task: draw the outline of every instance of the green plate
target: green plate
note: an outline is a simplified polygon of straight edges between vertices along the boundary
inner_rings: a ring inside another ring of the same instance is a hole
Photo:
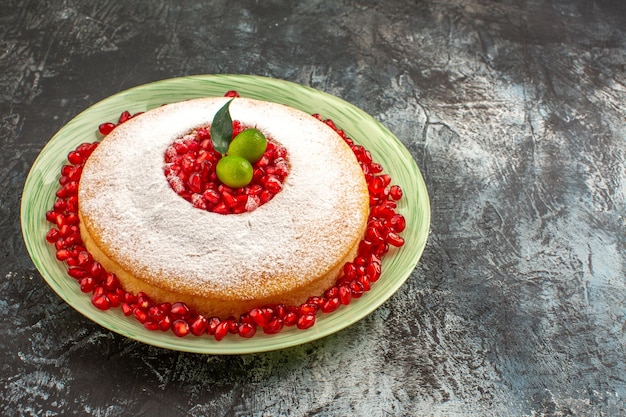
[[[358,321],[373,311],[395,293],[411,274],[425,247],[430,221],[430,205],[426,187],[420,172],[409,152],[394,135],[365,112],[338,98],[313,89],[286,81],[246,75],[200,75],[164,80],[133,88],[114,95],[94,105],[71,120],[49,141],[33,164],[24,186],[21,210],[21,224],[26,246],[35,265],[47,282],[60,297],[85,316],[104,327],[127,337],[149,344],[173,350],[212,354],[245,354],[280,349],[312,341],[334,333]],[[80,291],[77,282],[66,274],[66,266],[56,260],[53,246],[46,243],[45,235],[51,226],[45,219],[45,213],[54,203],[61,166],[66,164],[66,154],[81,143],[97,141],[97,126],[104,121],[115,121],[123,110],[133,113],[150,109],[166,103],[208,96],[223,96],[227,90],[237,90],[242,96],[280,103],[331,119],[358,143],[364,145],[404,191],[404,197],[398,207],[407,220],[407,227],[403,234],[406,243],[400,250],[383,258],[383,275],[364,296],[330,314],[319,314],[315,325],[306,331],[290,327],[275,335],[265,335],[260,332],[249,340],[231,335],[218,342],[209,337],[190,336],[179,338],[170,333],[148,331],[136,320],[123,316],[119,308],[103,312],[92,306],[90,297]]]

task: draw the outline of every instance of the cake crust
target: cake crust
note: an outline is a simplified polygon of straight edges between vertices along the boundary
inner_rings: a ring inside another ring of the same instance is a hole
[[[81,223],[81,236],[87,248],[106,269],[116,273],[126,291],[144,292],[157,301],[182,301],[203,314],[220,316],[237,315],[259,305],[280,303],[298,304],[332,285],[345,263],[354,257],[367,223],[369,196],[364,176],[352,151],[336,132],[308,114],[283,105],[238,97],[230,105],[232,118],[262,131],[287,149],[290,169],[282,190],[273,199],[252,212],[224,215],[197,209],[172,190],[163,172],[165,150],[173,142],[195,128],[209,125],[215,113],[229,99],[225,98],[206,98],[171,104],[149,111],[120,125],[104,139],[85,164],[79,187],[79,215]]]

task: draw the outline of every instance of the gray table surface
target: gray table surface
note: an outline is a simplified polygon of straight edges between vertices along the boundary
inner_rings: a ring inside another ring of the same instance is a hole
[[[0,239],[0,414],[7,416],[475,416],[626,416],[626,170],[626,2],[603,0],[513,0],[265,1],[32,1],[4,0],[0,2]],[[239,356],[210,356],[169,351],[134,342],[100,327],[66,305],[47,285],[31,262],[22,240],[19,219],[20,196],[29,167],[50,137],[74,116],[97,101],[126,88],[181,75],[216,73],[254,74],[297,82],[337,96],[359,106],[389,128],[409,148],[424,176],[431,196],[432,226],[424,256],[404,286],[378,310],[349,328],[309,344],[274,352]]]

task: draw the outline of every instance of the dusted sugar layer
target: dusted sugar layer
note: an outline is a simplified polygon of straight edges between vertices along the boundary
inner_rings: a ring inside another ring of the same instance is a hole
[[[290,171],[280,192],[270,201],[252,212],[224,215],[197,209],[173,191],[163,173],[164,153],[169,145],[194,129],[209,125],[215,113],[229,98],[207,98],[166,105],[140,115],[119,126],[104,139],[85,164],[79,186],[79,213],[81,220],[81,235],[88,249],[103,266],[114,270],[127,290],[145,292],[156,299],[184,301],[206,314],[238,314],[264,303],[300,303],[333,284],[344,263],[354,256],[367,222],[369,198],[364,176],[353,152],[337,133],[314,117],[282,105],[237,97],[230,105],[231,116],[245,125],[254,126],[286,148],[289,156]]]

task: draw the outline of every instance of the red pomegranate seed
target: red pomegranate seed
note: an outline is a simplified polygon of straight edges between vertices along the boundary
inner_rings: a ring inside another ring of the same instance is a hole
[[[123,297],[121,294],[116,291],[112,292],[110,292],[106,295],[109,299],[111,307],[118,307],[122,302]]]
[[[93,294],[95,295],[92,298],[92,304],[97,308],[100,310],[108,310],[111,306],[110,302],[108,298],[105,294],[97,295]]]
[[[297,327],[300,329],[307,329],[314,325],[316,317],[315,314],[304,314],[298,318],[297,323]]]
[[[172,316],[179,318],[183,318],[187,316],[189,314],[190,310],[188,306],[184,303],[180,302],[177,302],[172,305],[170,312]]]
[[[101,264],[95,261],[93,261],[90,265],[88,269],[90,274],[96,279],[98,280],[103,278],[104,277],[106,273],[104,269]],[[112,286],[111,289],[113,289]]]
[[[350,287],[351,293],[352,298],[360,298],[363,294],[364,290],[362,285],[359,281],[355,280],[350,283]]]
[[[120,124],[124,123],[133,117],[129,111],[123,111],[120,115],[118,120],[118,124]]]
[[[298,315],[297,313],[292,311],[288,311],[284,316],[282,320],[283,320],[283,324],[286,326],[292,326],[296,324],[298,319]]]
[[[301,315],[314,314],[316,313],[318,309],[317,305],[313,304],[309,304],[305,303],[300,306],[299,311]]]
[[[335,297],[327,299],[323,306],[321,307],[321,311],[324,313],[329,313],[335,311],[340,305],[340,301],[339,297]]]
[[[335,286],[328,288],[324,293],[324,298],[327,299],[335,297],[339,295],[339,288],[336,286]]]
[[[60,235],[59,229],[53,228],[49,230],[46,235],[46,241],[50,243],[54,243],[59,239]]]
[[[389,196],[396,201],[401,199],[403,195],[403,193],[402,188],[398,185],[394,185],[390,187],[389,192]]]
[[[283,327],[283,322],[280,318],[276,317],[274,317],[267,325],[262,328],[264,333],[267,334],[275,334],[281,331]]]
[[[159,322],[150,320],[147,321],[143,323],[143,325],[147,330],[154,331],[159,330],[160,328]]]
[[[210,335],[214,335],[216,331],[218,326],[221,322],[220,318],[215,317],[211,317],[208,321],[208,325],[207,332]]]
[[[164,332],[169,330],[171,328],[172,322],[171,318],[169,316],[165,316],[158,324],[159,324],[159,329]]]
[[[348,261],[345,265],[344,263],[343,272],[347,279],[352,279],[356,277],[356,267],[353,263],[349,262]]]
[[[249,338],[253,337],[256,333],[257,329],[255,325],[250,323],[241,323],[239,326],[238,333],[241,337],[248,338]]]
[[[105,288],[109,291],[116,291],[120,284],[119,280],[115,274],[113,273],[105,273],[105,278],[103,284]]]
[[[160,321],[164,319],[167,315],[167,312],[163,310],[160,306],[156,305],[155,306],[151,306],[148,310],[148,314],[149,318],[156,321]]]
[[[151,304],[149,297],[144,293],[140,292],[136,295],[137,299],[136,303],[137,307],[147,310]]]
[[[76,165],[80,164],[84,162],[84,159],[79,152],[75,151],[70,151],[67,157],[67,158],[69,162],[75,165]]]
[[[229,332],[230,325],[227,321],[223,321],[219,323],[215,329],[214,336],[217,341],[219,341],[223,339]]]
[[[380,278],[381,272],[381,267],[380,263],[370,263],[366,268],[366,273],[365,271],[366,276],[370,282],[375,282]]]
[[[134,304],[138,302],[138,298],[137,295],[127,292],[124,295],[124,302],[130,304]]]
[[[80,290],[84,293],[89,293],[93,291],[95,287],[95,283],[92,277],[86,276],[79,279]]]
[[[178,319],[172,322],[171,328],[174,334],[179,337],[183,337],[189,334],[190,332],[190,327],[186,320],[180,319]]]
[[[117,126],[113,123],[109,122],[106,123],[103,123],[99,125],[98,129],[101,134],[106,136],[107,135]]]
[[[121,305],[121,309],[123,313],[126,316],[130,316],[132,313],[133,315],[133,308],[129,303],[125,302],[124,301]]]
[[[398,247],[402,246],[404,244],[404,240],[401,236],[394,232],[390,232],[387,236],[386,241],[391,245]]]
[[[345,286],[340,286],[339,289],[339,299],[342,305],[349,305],[352,298],[351,289]]]
[[[208,321],[204,316],[200,315],[199,314],[191,324],[190,329],[191,327],[191,333],[197,336],[199,336],[203,334],[207,331],[208,327]]]
[[[400,233],[405,230],[406,226],[406,221],[404,217],[400,214],[396,214],[390,219],[389,220],[389,227],[394,231],[397,233]]]
[[[76,267],[70,267],[68,270],[68,275],[69,275],[73,278],[80,280],[86,277],[87,277],[87,271],[80,267],[74,266]],[[93,277],[89,277],[92,281],[93,281]],[[85,291],[87,292],[91,292],[91,290],[89,291]]]
[[[56,252],[56,256],[57,260],[62,261],[63,261],[67,260],[70,256],[70,251],[66,249],[61,249]]]
[[[133,310],[133,314],[138,321],[143,324],[144,323],[149,319],[149,315],[144,309],[137,307],[136,306]]]
[[[240,97],[239,93],[235,90],[230,90],[226,92],[224,96],[227,97]]]
[[[325,301],[322,297],[316,296],[312,296],[307,299],[306,304],[313,305],[317,307],[317,308],[321,308]]]
[[[356,281],[361,284],[362,288],[363,288],[363,292],[366,292],[370,290],[371,288],[371,284],[367,277],[364,275],[360,275],[362,276],[357,277]]]

